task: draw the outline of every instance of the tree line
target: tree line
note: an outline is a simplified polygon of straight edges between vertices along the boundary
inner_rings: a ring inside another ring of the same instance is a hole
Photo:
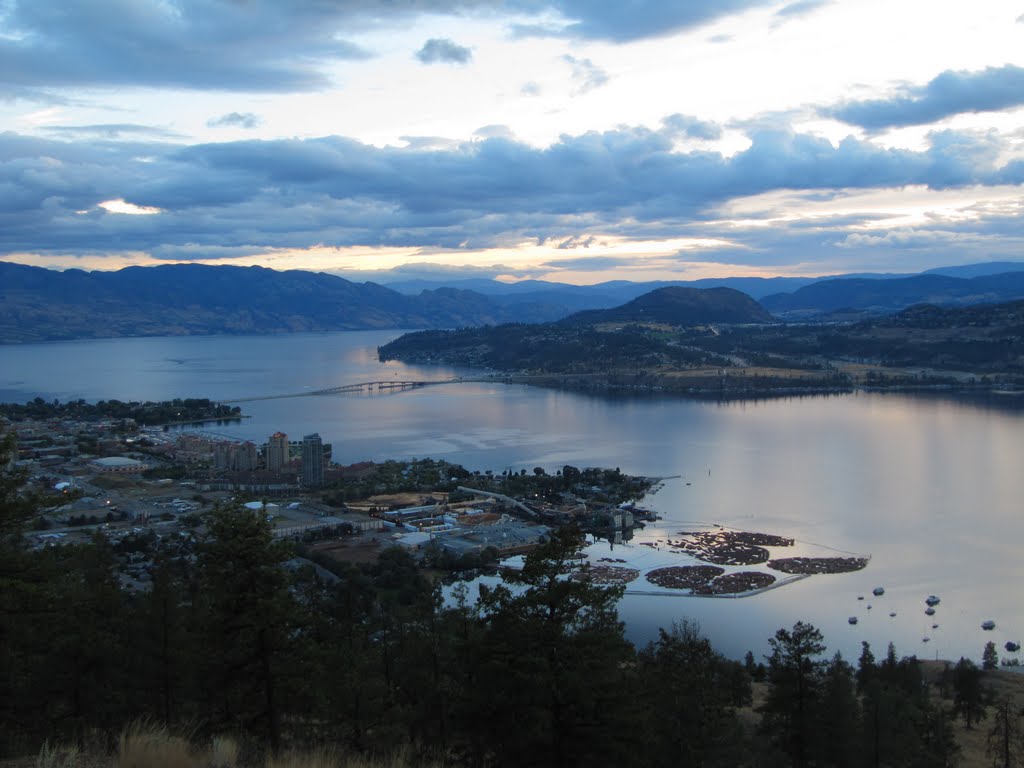
[[[0,403],[0,414],[14,420],[62,418],[89,421],[110,419],[115,420],[132,420],[141,425],[156,425],[177,422],[190,422],[238,419],[241,415],[241,408],[214,402],[207,398],[180,398],[164,401],[122,401],[114,399],[90,403],[82,399],[72,400],[62,403],[57,399],[50,401],[37,397],[23,404],[13,403]]]

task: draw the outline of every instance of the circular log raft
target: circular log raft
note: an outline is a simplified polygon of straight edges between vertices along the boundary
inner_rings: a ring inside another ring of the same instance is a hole
[[[615,586],[627,584],[639,578],[640,573],[639,569],[605,565],[593,565],[586,569],[573,572],[572,579],[579,581],[588,580],[595,585],[604,586]]]
[[[671,566],[653,570],[646,574],[646,579],[654,584],[665,588],[699,590],[708,588],[712,580],[725,573],[725,569],[715,566]]]
[[[865,568],[868,562],[868,558],[850,557],[824,558],[806,557],[793,557],[791,558],[773,559],[766,562],[769,568],[789,574],[831,574],[851,572]]]
[[[767,562],[770,556],[766,546],[792,546],[794,542],[789,538],[756,532],[717,530],[713,531],[679,532],[687,538],[677,542],[668,541],[668,546],[679,551],[686,552],[701,560],[718,565],[754,565]]]
[[[766,588],[774,584],[776,580],[773,575],[761,572],[738,572],[727,574],[716,578],[707,586],[707,594],[719,595],[743,593]]]

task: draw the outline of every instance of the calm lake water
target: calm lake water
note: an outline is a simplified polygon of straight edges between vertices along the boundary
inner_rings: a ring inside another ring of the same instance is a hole
[[[519,386],[461,383],[388,394],[290,398],[242,404],[249,420],[214,429],[229,436],[262,442],[278,429],[295,438],[316,430],[333,445],[335,462],[430,456],[482,470],[608,466],[647,476],[681,475],[645,501],[665,517],[624,545],[595,544],[591,557],[623,558],[642,568],[686,562],[678,555],[640,545],[666,538],[702,522],[791,536],[801,542],[872,556],[867,569],[851,574],[817,576],[741,600],[627,595],[619,606],[631,640],[643,643],[676,620],[694,619],[722,652],[738,658],[749,649],[762,654],[773,631],[801,619],[819,626],[829,647],[855,660],[865,639],[880,657],[891,639],[900,653],[936,658],[980,657],[985,641],[995,641],[1002,657],[1004,642],[1024,639],[1024,565],[1024,413],[1022,409],[944,399],[875,394],[723,404],[662,399],[607,399]],[[369,380],[448,379],[459,370],[377,362],[375,348],[398,335],[392,331],[278,336],[122,339],[0,347],[0,402],[33,398],[144,399],[203,396],[221,400],[298,392]],[[923,614],[929,593],[942,597],[934,618]],[[986,618],[997,621],[994,632],[979,628]],[[885,586],[883,598],[870,595],[874,586]]]

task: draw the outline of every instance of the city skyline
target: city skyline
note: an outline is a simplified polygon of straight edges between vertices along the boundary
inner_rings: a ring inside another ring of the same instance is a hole
[[[445,0],[395,7],[378,0],[339,4],[130,0],[21,1],[0,10],[0,118],[0,259],[55,268],[115,269],[136,264],[200,262],[319,270],[360,281],[473,276],[582,283],[752,275],[818,275],[860,271],[908,272],[963,263],[1021,259],[1024,165],[1024,8],[999,0],[979,4],[826,0],[660,3],[650,0],[621,7],[577,0]]]

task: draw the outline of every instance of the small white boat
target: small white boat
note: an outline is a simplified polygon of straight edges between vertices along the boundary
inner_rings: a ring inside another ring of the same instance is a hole
[[[992,620],[985,620],[981,625],[982,629],[987,631],[995,629],[995,622]]]

